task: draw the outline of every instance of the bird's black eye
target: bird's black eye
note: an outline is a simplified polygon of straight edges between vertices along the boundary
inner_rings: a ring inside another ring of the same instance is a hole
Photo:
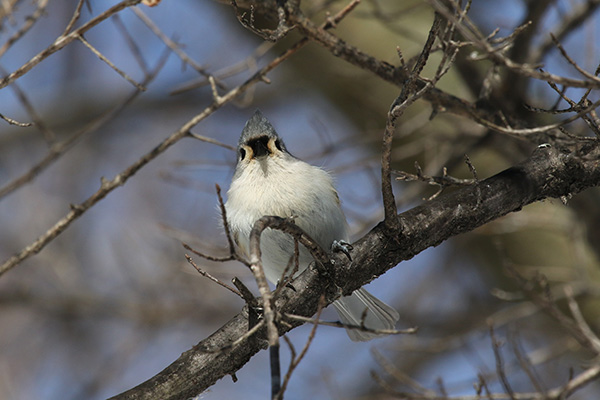
[[[240,156],[240,160],[243,160],[245,158],[246,154],[246,150],[242,148],[240,148],[239,152]]]
[[[277,139],[275,140],[275,144],[276,148],[280,151],[284,151],[282,149],[281,143],[279,139]]]

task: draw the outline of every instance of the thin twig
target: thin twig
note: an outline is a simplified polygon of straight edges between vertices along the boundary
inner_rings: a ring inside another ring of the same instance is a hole
[[[600,80],[580,80],[548,73],[544,71],[540,71],[538,65],[528,64],[522,64],[514,61],[504,55],[505,46],[493,47],[490,43],[488,38],[483,37],[479,31],[472,28],[474,25],[467,16],[464,16],[464,23],[456,24],[457,30],[469,41],[483,52],[484,56],[492,61],[502,65],[520,75],[531,78],[549,82],[554,82],[572,87],[589,88],[596,88],[600,87]],[[456,9],[458,6],[455,0],[451,0],[444,2],[437,0],[428,0],[435,10],[440,13],[449,21],[455,22],[457,18],[452,10],[448,9],[446,4],[450,2]],[[514,37],[505,39],[514,39]]]
[[[276,397],[278,400],[282,400],[292,375],[294,371],[307,353],[310,346],[315,336],[321,314],[326,305],[325,296],[321,295],[314,323],[307,340],[300,354],[296,357],[294,348],[290,340],[284,335],[284,339],[290,348],[292,355],[289,366],[280,389]]]
[[[382,183],[382,191],[384,211],[384,220],[387,226],[396,231],[398,230],[399,224],[397,213],[397,208],[393,191],[391,176],[391,155],[392,143],[395,130],[395,122],[396,118],[391,109],[389,112],[383,137],[381,169]]]
[[[551,32],[550,35],[555,45],[558,49],[565,60],[570,64],[582,75],[586,78],[593,82],[600,83],[600,78],[586,71],[577,64],[568,54],[562,45]]]
[[[208,354],[221,353],[227,351],[239,345],[252,336],[264,327],[265,321],[261,319],[257,324],[253,326],[246,332],[236,340],[224,346],[216,348],[200,348],[199,351],[203,353],[210,353]]]
[[[241,293],[237,290],[233,288],[207,272],[201,269],[193,260],[188,254],[184,255],[189,264],[193,266],[201,275],[207,278],[237,295],[240,297],[242,297]],[[184,245],[184,247],[186,246],[188,245]]]
[[[407,181],[407,182],[416,181],[426,182],[430,185],[435,185],[439,187],[438,191],[427,199],[428,202],[439,196],[445,188],[456,186],[468,186],[477,183],[477,179],[461,179],[453,177],[449,175],[446,167],[443,168],[442,172],[442,176],[432,176],[425,174],[417,162],[415,162],[415,168],[417,171],[416,175],[403,171],[393,171],[394,174],[397,175],[396,180]]]
[[[413,379],[408,375],[400,370],[391,362],[384,357],[376,348],[372,348],[371,353],[374,357],[377,363],[391,376],[398,382],[408,386],[417,392],[432,396],[436,396],[436,392],[434,390],[428,389],[423,386],[417,381]]]
[[[597,355],[600,355],[600,340],[590,327],[586,321],[581,311],[577,302],[574,298],[573,292],[573,288],[567,284],[564,289],[565,294],[568,302],[569,308],[574,319],[579,327],[580,331],[587,337],[591,345],[595,351]]]
[[[232,239],[231,231],[229,227],[227,216],[227,212],[221,193],[221,189],[219,185],[215,184],[218,199],[219,207],[220,208],[223,225],[228,243],[230,254],[232,257],[237,254],[233,238]]]
[[[82,36],[78,36],[77,39],[81,42],[97,56],[100,60],[104,62],[126,80],[138,89],[142,91],[146,91],[146,88],[142,85],[134,80],[128,75],[123,71],[117,67],[105,56],[97,49],[92,45]]]
[[[508,134],[517,137],[524,137],[535,134],[545,133],[558,128],[575,121],[596,108],[600,105],[600,99],[594,103],[583,109],[572,116],[561,121],[555,123],[533,128],[526,128],[520,129],[500,126],[490,121],[481,118],[475,114],[471,114],[474,120],[484,126],[495,131]],[[585,138],[581,138],[582,140],[586,140]]]
[[[201,75],[207,78],[212,75],[203,67],[197,63],[186,53],[182,50],[180,46],[163,33],[157,25],[138,7],[132,7],[131,10],[149,29],[173,51],[185,64],[189,65],[197,72]],[[226,86],[218,81],[217,83],[223,90]]]
[[[522,275],[511,265],[506,262],[504,267],[510,277],[514,278],[520,286],[522,291],[530,298],[532,302],[546,312],[560,324],[563,328],[567,330],[578,343],[585,348],[595,351],[595,346],[590,340],[586,334],[581,331],[581,327],[572,319],[563,313],[556,304],[555,300],[546,279],[543,275],[537,275],[531,279],[527,279]]]
[[[567,384],[562,387],[556,388],[548,392],[547,399],[564,399],[568,398],[571,394],[580,389],[589,383],[599,378],[600,376],[600,364],[597,364],[588,369],[577,376],[569,380]]]
[[[189,131],[188,136],[203,142],[213,144],[215,145],[229,150],[236,151],[236,147],[219,141],[215,139],[194,133]]]
[[[555,103],[550,109],[546,109],[535,107],[525,104],[525,105],[530,111],[539,113],[558,114],[569,113],[574,112],[578,113],[583,110],[589,107],[590,103],[587,97],[591,91],[589,88],[578,103],[577,103],[565,95],[567,87],[560,89],[558,87],[554,82],[547,82],[548,86],[555,91],[558,95],[557,101]],[[600,136],[600,128],[597,120],[591,117],[595,110],[589,110],[590,115],[582,114],[581,117],[588,125],[593,132],[598,136]],[[578,140],[582,140],[581,136],[578,137],[570,134],[561,126],[557,128],[569,137]],[[568,103],[570,107],[565,109],[557,109],[561,99]]]
[[[595,16],[595,11],[600,5],[600,0],[588,0],[582,3],[572,3],[569,8],[570,14],[568,15],[562,15],[557,21],[559,26],[551,30],[559,41],[575,30],[580,28],[586,20]],[[554,40],[548,36],[542,43],[538,44],[532,48],[532,55],[529,57],[535,62],[541,62],[548,53],[553,47]]]
[[[492,343],[492,347],[496,364],[496,371],[502,385],[507,394],[509,395],[510,399],[515,400],[514,393],[507,378],[504,368],[504,364],[501,352],[500,351],[501,344],[496,338],[494,332],[493,324],[491,321],[489,324],[489,330],[490,336]]]
[[[108,9],[65,36],[61,35],[49,46],[36,55],[16,70],[4,78],[0,79],[0,89],[4,88],[27,73],[45,59],[66,46],[106,19],[126,8],[137,4],[142,0],[123,0],[123,1]]]
[[[148,67],[143,55],[139,47],[123,22],[119,14],[114,14],[112,20],[115,25],[120,32],[129,48],[131,53],[144,73],[144,74],[148,74]]]
[[[248,70],[254,72],[258,69],[258,59],[265,55],[270,50],[274,47],[274,44],[269,42],[263,42],[245,59],[216,71],[211,75],[215,76],[220,87],[225,85],[220,82],[225,79],[239,74]],[[190,81],[177,86],[168,94],[175,95],[179,94],[208,85],[210,84],[208,79],[203,77],[204,78],[196,78]]]
[[[220,80],[239,74],[247,69],[256,68],[257,60],[274,47],[274,42],[265,41],[249,56],[244,60],[236,64],[215,72],[213,76],[218,77],[217,83],[221,88]],[[341,10],[333,17],[329,17],[322,25],[322,29],[328,29],[335,26],[359,4],[361,0],[352,0],[348,5]],[[209,83],[208,79],[199,80],[187,83],[175,88],[170,94],[173,95],[208,85]],[[300,48],[307,44],[309,40],[305,38],[296,43],[295,47]]]
[[[41,132],[44,139],[48,144],[54,143],[56,136],[55,132],[48,128],[46,124],[38,114],[29,98],[21,87],[18,82],[13,82],[10,88],[15,94],[18,99],[29,115],[37,129]],[[3,74],[7,74],[6,70],[0,65],[0,72]]]
[[[62,36],[68,35],[81,15],[81,11],[85,0],[79,0],[79,1],[76,7],[75,11],[72,16],[64,31],[63,32]]]
[[[54,143],[50,148],[47,155],[22,175],[0,188],[0,199],[16,190],[26,184],[30,182],[70,149],[85,135],[96,131],[106,124],[113,120],[123,109],[134,101],[142,91],[136,89],[129,96],[99,117],[91,122],[81,129],[62,141]],[[168,54],[166,51],[160,58],[156,66],[146,77],[142,83],[146,85],[152,81],[165,64]]]
[[[435,40],[439,33],[441,26],[441,18],[436,14],[426,42],[410,74],[399,95],[392,104],[388,113],[383,139],[382,159],[381,163],[382,185],[382,193],[384,209],[384,222],[388,228],[397,231],[400,226],[397,214],[397,208],[393,192],[391,176],[391,154],[392,142],[396,126],[396,121],[403,113],[405,109],[423,95],[429,88],[433,87],[435,81],[441,77],[437,76],[433,81],[428,82],[423,88],[419,89],[417,85],[420,73],[423,69],[428,59]]]
[[[6,41],[0,49],[0,58],[4,55],[9,48],[29,31],[44,13],[48,3],[48,0],[39,0],[36,9],[33,14],[25,18],[23,26]]]
[[[192,252],[200,257],[205,259],[209,261],[218,262],[224,262],[233,260],[237,259],[234,253],[231,254],[225,257],[217,257],[206,254],[201,252],[194,249],[186,243],[182,243],[182,246],[187,250]]]
[[[4,116],[3,114],[0,114],[0,118],[4,120],[10,124],[13,125],[20,127],[28,127],[34,125],[32,122],[26,122],[28,123],[18,121],[9,117]]]
[[[537,391],[541,393],[545,391],[544,385],[543,384],[536,374],[536,372],[529,358],[521,349],[517,339],[514,332],[509,338],[513,352],[517,358],[518,361],[521,368],[525,373]]]

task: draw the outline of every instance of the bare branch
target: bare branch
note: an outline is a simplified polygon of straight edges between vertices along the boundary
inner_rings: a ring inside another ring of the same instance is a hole
[[[290,340],[284,335],[284,339],[290,348],[292,355],[288,369],[282,383],[280,391],[276,395],[277,400],[283,400],[283,396],[286,390],[293,373],[306,354],[315,336],[317,328],[319,324],[318,321],[323,310],[326,304],[325,298],[322,294],[319,301],[319,306],[316,314],[314,323],[304,347],[298,356],[296,356],[294,348]]]
[[[119,14],[115,14],[112,18],[113,23],[121,33],[131,52],[144,74],[148,74],[148,67],[141,50],[136,42],[125,26]],[[133,9],[134,10],[138,9],[135,6]]]
[[[74,146],[84,135],[94,132],[109,122],[128,105],[134,101],[141,92],[136,89],[120,103],[116,105],[105,113],[76,132],[66,139],[62,141],[54,143],[50,148],[48,154],[25,173],[0,188],[0,199],[33,180],[37,176]],[[142,83],[146,85],[151,82],[162,68],[167,58],[167,52],[157,63],[156,67],[148,74]]]
[[[578,304],[573,296],[573,288],[570,286],[566,286],[564,289],[566,297],[567,298],[570,310],[575,320],[578,325],[581,332],[586,336],[594,350],[597,355],[600,355],[600,340],[587,323],[580,309]]]
[[[583,22],[594,16],[594,12],[600,5],[600,0],[588,0],[582,3],[574,3],[570,9],[570,14],[562,16],[558,21],[558,26],[552,30],[556,39],[561,40],[574,31],[582,26]],[[541,62],[544,57],[551,51],[554,46],[554,39],[548,35],[543,42],[532,49],[533,53],[531,56],[531,60],[536,63]]]
[[[108,18],[124,9],[137,4],[142,0],[123,0],[123,1],[105,11],[65,36],[62,35],[56,39],[54,43],[39,53],[19,68],[4,78],[0,79],[0,89],[5,87],[28,72],[46,58],[63,48],[74,40],[100,23]]]
[[[522,64],[514,61],[504,55],[502,51],[502,47],[494,48],[484,37],[465,26],[465,23],[469,20],[466,16],[464,24],[456,24],[457,30],[468,40],[478,47],[485,57],[523,76],[548,82],[552,82],[572,87],[589,88],[596,88],[600,87],[600,83],[597,79],[589,80],[582,80],[574,79],[540,71],[538,65],[526,64]],[[456,20],[453,11],[448,9],[445,4],[438,0],[429,0],[436,11],[440,13],[451,22]],[[456,1],[450,1],[454,8],[458,8]]]
[[[0,59],[11,46],[25,35],[34,25],[44,13],[48,3],[48,0],[38,0],[36,9],[32,15],[26,18],[24,23],[22,27],[5,42],[0,49]]]
[[[237,254],[233,239],[232,238],[230,229],[228,224],[226,208],[221,194],[221,188],[217,183],[215,186],[216,188],[222,220],[228,243],[229,247],[230,255]]]
[[[160,39],[186,64],[189,65],[197,72],[201,75],[207,78],[212,76],[206,69],[194,61],[190,56],[182,50],[180,46],[163,33],[160,29],[142,10],[137,7],[132,7],[131,9],[136,16]],[[219,81],[217,83],[223,90],[226,85]]]
[[[509,383],[504,369],[504,363],[502,355],[500,350],[501,344],[496,338],[494,331],[493,325],[490,321],[489,327],[489,331],[492,344],[492,348],[494,353],[494,357],[496,362],[496,372],[499,377],[503,387],[506,392],[509,396],[511,400],[516,400],[514,392]]]
[[[522,129],[500,126],[488,120],[481,119],[476,115],[474,113],[473,117],[477,122],[486,127],[495,131],[519,137],[524,137],[535,134],[547,133],[553,130],[575,121],[596,108],[600,105],[600,99],[594,103],[584,108],[583,108],[574,115],[561,121],[543,126],[532,128],[522,128]]]
[[[81,11],[84,3],[87,0],[79,0],[79,1],[73,14],[62,35],[63,36],[67,35],[71,31],[75,24],[79,19],[81,15]]]
[[[94,47],[82,36],[78,36],[77,39],[81,42],[97,56],[100,60],[104,62],[110,67],[114,70],[126,80],[134,86],[141,91],[145,91],[146,89],[144,86],[134,80],[128,75],[113,64],[110,60]]]
[[[526,354],[521,350],[520,345],[515,337],[515,332],[509,338],[513,352],[517,358],[521,368],[526,374],[533,385],[538,392],[543,393],[545,390],[544,385],[538,377],[532,365],[530,360]]]
[[[382,162],[382,193],[384,205],[384,221],[387,226],[393,230],[398,230],[400,225],[397,216],[397,208],[393,192],[391,180],[391,152],[393,136],[395,131],[396,121],[403,113],[405,109],[419,98],[423,96],[427,90],[434,86],[434,81],[429,82],[422,88],[418,89],[418,83],[419,75],[426,63],[428,59],[435,40],[439,33],[441,28],[441,19],[436,14],[426,42],[400,94],[393,103],[388,114],[383,139]],[[437,81],[440,76],[433,79]]]
[[[185,254],[185,257],[189,264],[193,266],[200,274],[214,282],[230,291],[240,297],[242,297],[241,293],[235,289],[211,275],[207,272],[201,269],[193,260],[189,255]],[[191,250],[191,248],[186,244],[184,244],[184,247]]]
[[[442,176],[430,176],[423,173],[423,171],[417,162],[415,162],[415,168],[417,171],[417,175],[402,171],[392,171],[397,176],[396,180],[407,181],[420,181],[428,183],[430,185],[435,185],[439,187],[438,191],[428,198],[427,199],[428,201],[433,199],[440,195],[445,188],[455,186],[468,186],[477,183],[476,174],[474,179],[461,179],[449,176],[446,167],[443,168]],[[474,168],[471,172],[475,172]],[[471,168],[473,166],[469,164]]]
[[[28,127],[33,125],[33,123],[29,122],[26,123],[17,121],[17,120],[7,117],[2,114],[0,114],[0,118],[4,120],[10,124],[13,125],[20,127]]]
[[[555,45],[558,49],[565,60],[571,65],[582,75],[589,80],[596,83],[600,83],[600,78],[586,71],[577,64],[568,54],[562,45],[554,35],[550,34],[551,37]]]
[[[47,127],[45,123],[36,111],[33,105],[25,93],[17,82],[13,82],[13,83],[10,87],[13,91],[29,115],[32,120],[34,125],[39,129],[43,136],[44,140],[48,143],[53,143],[56,138],[56,134],[51,130]],[[5,69],[0,66],[0,71],[3,75],[7,73]]]

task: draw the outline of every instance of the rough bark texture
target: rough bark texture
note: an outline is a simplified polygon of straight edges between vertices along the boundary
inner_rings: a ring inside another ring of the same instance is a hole
[[[342,255],[334,255],[326,277],[315,268],[308,268],[293,284],[295,290],[284,288],[275,299],[276,309],[281,314],[290,313],[310,317],[317,311],[319,295],[326,292],[329,303],[341,294],[348,294],[405,260],[455,235],[470,231],[507,213],[520,210],[523,206],[545,198],[569,196],[589,187],[600,185],[599,146],[594,142],[582,142],[574,148],[558,149],[543,146],[537,149],[528,160],[474,185],[462,188],[423,204],[399,215],[402,232],[389,232],[382,222],[354,244],[351,263]],[[204,351],[222,348],[243,335],[248,329],[247,310],[243,310],[218,331],[185,353],[159,374],[136,387],[113,398],[118,399],[188,399],[197,395],[225,376],[235,373],[255,354],[266,346],[264,329],[233,349],[211,353]],[[280,335],[299,324],[290,323],[291,327],[280,326]]]

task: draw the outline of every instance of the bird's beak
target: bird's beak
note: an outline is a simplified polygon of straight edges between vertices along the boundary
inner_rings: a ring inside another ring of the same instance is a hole
[[[270,154],[270,150],[267,145],[267,142],[263,140],[259,139],[251,142],[250,145],[253,151],[253,156],[256,158],[260,158],[266,156]]]

